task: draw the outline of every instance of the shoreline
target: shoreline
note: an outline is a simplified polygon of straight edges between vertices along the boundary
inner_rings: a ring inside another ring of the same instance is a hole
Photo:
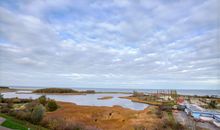
[[[17,95],[18,94],[44,94],[48,95],[46,94],[51,95],[78,95],[93,94],[133,94],[130,92],[100,92],[88,93],[84,92],[72,93],[33,93],[34,90],[32,89],[13,89],[9,88],[11,89],[0,90],[0,93],[11,92],[17,92]],[[31,91],[30,93],[28,92],[19,92],[17,91]]]
[[[105,108],[109,109],[118,108],[128,110],[137,112],[141,111],[145,111],[145,110],[157,107],[158,106],[151,105],[150,107],[150,105],[146,107],[144,108],[146,109],[141,110],[137,110],[130,108],[124,107],[120,105],[106,106],[97,106],[83,105],[79,105],[75,103],[71,102],[60,101],[54,100],[59,104],[71,104],[75,106],[81,107],[96,108]]]
[[[220,95],[212,94],[207,93],[207,94],[200,95],[196,93],[192,95],[193,94],[182,94],[180,93],[177,95],[181,96],[194,97],[207,98],[207,96],[212,98],[219,99],[220,97]],[[19,88],[9,87],[9,89],[0,89],[0,93],[7,92],[25,91],[33,91],[38,89],[40,88]],[[114,92],[114,90],[112,91],[96,91],[93,93],[85,93],[88,94],[131,94],[134,92],[126,91],[128,92],[122,91],[124,92],[120,91],[117,91],[116,88]],[[146,94],[150,94],[155,92],[147,92],[140,90],[137,92],[142,92]],[[61,94],[65,95],[80,95],[78,94],[66,94],[62,93]],[[57,94],[55,95],[61,95],[59,94],[61,93],[55,93]],[[154,90],[154,89],[148,89],[150,90]],[[184,89],[182,90],[184,91],[186,90]],[[46,94],[48,93],[44,93],[42,94]],[[96,89],[91,89],[94,90]],[[158,89],[155,89],[155,91],[156,90]],[[197,90],[192,90],[195,91]],[[212,91],[214,90],[209,90]],[[105,90],[104,88],[103,90]],[[181,90],[183,89],[179,89]],[[199,89],[198,91],[200,91]],[[208,89],[207,91],[209,91]],[[39,94],[41,94],[40,92]],[[50,92],[49,94],[51,94]],[[178,90],[177,91],[178,93]]]

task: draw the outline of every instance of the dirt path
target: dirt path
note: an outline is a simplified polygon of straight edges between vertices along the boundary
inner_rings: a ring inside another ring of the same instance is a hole
[[[5,118],[0,117],[0,126],[5,120]]]
[[[1,126],[0,125],[0,130],[11,130],[11,129]]]

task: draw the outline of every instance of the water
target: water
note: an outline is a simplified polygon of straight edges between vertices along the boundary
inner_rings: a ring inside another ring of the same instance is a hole
[[[134,90],[140,92],[150,93],[154,93],[157,92],[158,89],[132,89],[116,88],[73,88],[71,89],[80,90],[95,90],[97,92],[133,92]],[[190,95],[194,96],[195,95],[200,96],[204,96],[209,95],[207,96],[218,95],[216,96],[220,97],[220,90],[201,90],[189,89],[191,90],[187,89],[177,89],[177,93],[183,95]],[[11,87],[14,88],[18,88],[29,89],[33,90],[34,89],[39,89],[44,87]],[[164,91],[169,90],[167,89],[163,89]]]
[[[97,92],[130,92],[132,93],[134,91],[147,93],[157,93],[155,92],[160,91],[160,88],[159,90],[157,89],[123,89],[101,88],[74,88],[77,90],[95,90]],[[178,89],[176,90],[178,94],[183,95],[189,95],[193,96],[195,95],[200,96],[204,96],[209,95],[207,96],[218,95],[216,96],[220,97],[220,90],[192,90],[194,89],[189,90],[185,89],[186,90],[182,89]],[[165,91],[170,90],[172,89],[163,89]]]
[[[116,105],[122,106],[122,107],[131,109],[136,110],[142,110],[149,106],[148,104],[139,103],[130,101],[131,100],[126,99],[118,98],[124,96],[129,96],[129,94],[88,94],[86,95],[46,95],[51,99],[53,99],[57,101],[61,101],[75,103],[78,105],[93,106],[111,106],[109,107]],[[2,93],[4,96],[4,98],[11,98],[15,97],[22,98],[30,98],[35,99],[41,96],[41,94],[29,94],[10,92],[5,92],[7,93]],[[105,96],[110,96],[114,97],[111,99],[103,100],[99,100],[96,98],[100,98]]]

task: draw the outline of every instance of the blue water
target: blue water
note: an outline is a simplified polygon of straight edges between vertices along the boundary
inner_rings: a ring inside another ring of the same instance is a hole
[[[150,105],[146,104],[140,103],[129,101],[131,100],[126,99],[118,98],[124,96],[129,96],[129,94],[88,94],[86,95],[47,95],[48,98],[53,99],[57,101],[61,101],[75,103],[78,105],[91,106],[108,106],[112,107],[112,106],[116,105],[135,110],[142,110],[148,107]],[[40,94],[31,94],[33,93],[26,94],[22,93],[20,94],[13,92],[9,92],[5,93],[1,93],[4,95],[4,98],[11,98],[15,97],[22,98],[30,98],[35,99],[42,95]],[[111,99],[103,100],[99,100],[96,98],[100,98],[105,96],[110,96],[114,97]]]
[[[98,92],[131,92],[135,91],[149,93],[156,93],[156,92],[161,90],[156,89],[120,89],[104,88],[76,88],[74,89],[81,90],[88,90],[88,89],[97,91]],[[220,90],[182,90],[178,89],[176,90],[178,94],[183,95],[190,95],[194,96],[195,95],[200,96],[204,96],[209,95],[207,96],[218,95],[216,96],[220,97]],[[167,91],[168,89],[167,90],[165,89],[162,90]]]
[[[95,90],[97,92],[133,92],[134,90],[140,92],[150,93],[154,93],[157,92],[158,89],[132,89],[116,88],[73,88],[71,89],[82,90]],[[220,97],[220,90],[198,90],[190,89],[192,90],[177,89],[177,93],[183,95],[192,95],[192,96],[196,95],[200,96],[204,96],[209,95],[207,96],[218,95],[216,96]],[[42,88],[44,87],[12,87],[15,88],[36,89]],[[166,89],[162,89],[165,90],[166,92]]]

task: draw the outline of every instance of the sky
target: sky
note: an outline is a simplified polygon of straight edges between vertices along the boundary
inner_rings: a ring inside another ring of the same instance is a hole
[[[95,88],[121,88],[164,89],[220,89],[220,1],[218,0],[64,0],[0,0],[0,85],[7,86],[70,87]]]

